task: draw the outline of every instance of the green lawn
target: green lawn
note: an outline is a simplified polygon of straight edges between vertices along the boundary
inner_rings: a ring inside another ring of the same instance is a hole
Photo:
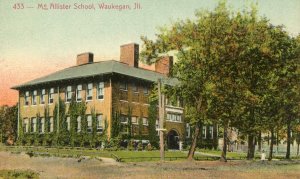
[[[31,179],[35,179],[39,178],[39,175],[36,173],[32,171],[28,170],[0,170],[0,178],[5,178],[5,179],[9,178],[10,179],[10,178],[25,179],[29,178]]]

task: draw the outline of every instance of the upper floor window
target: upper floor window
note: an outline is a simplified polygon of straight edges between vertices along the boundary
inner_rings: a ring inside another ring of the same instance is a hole
[[[49,93],[49,104],[52,104],[54,100],[54,88],[50,88]]]
[[[123,90],[128,90],[128,86],[126,82],[120,82],[120,89]]]
[[[102,115],[97,115],[97,124],[96,129],[98,133],[102,133],[103,131],[103,115],[101,114]]]
[[[168,121],[181,122],[182,118],[181,120],[182,117],[181,114],[167,113],[167,119]]]
[[[45,100],[46,90],[44,89],[42,89],[40,95],[40,104],[45,104]]]
[[[32,105],[36,105],[37,103],[37,90],[34,90],[32,94]]]
[[[53,117],[50,117],[49,128],[49,132],[53,132],[54,130],[54,122]]]
[[[78,116],[77,119],[77,132],[81,132],[81,116]]]
[[[30,132],[29,131],[29,119],[28,118],[24,118],[23,125],[23,131],[26,133]]]
[[[81,96],[82,89],[82,85],[77,85],[76,94],[76,101],[81,101],[82,99],[82,94]]]
[[[72,99],[73,91],[72,90],[72,86],[67,86],[66,91],[66,102],[70,102]]]
[[[144,86],[143,91],[145,95],[148,95],[149,94],[149,90],[147,86]]]
[[[31,132],[36,132],[36,125],[37,123],[36,118],[32,118],[31,121]]]
[[[26,91],[25,94],[25,105],[29,105],[29,91]]]
[[[143,125],[148,126],[148,119],[144,117],[145,118],[142,118]]]
[[[92,94],[93,87],[93,83],[88,83],[87,88],[86,100],[92,100],[93,92]]]
[[[66,120],[67,126],[67,130],[70,131],[70,117],[68,115]]]
[[[206,126],[203,126],[202,129],[202,138],[205,139],[206,139]]]
[[[40,118],[39,129],[39,133],[44,133],[45,125],[45,118]]]
[[[92,117],[93,116],[89,115],[87,117],[87,132],[91,133],[92,131]]]
[[[135,82],[134,84],[133,82],[132,87],[133,92],[138,93],[138,86]]]
[[[98,83],[97,92],[97,98],[100,99],[104,99],[104,82],[100,82]]]

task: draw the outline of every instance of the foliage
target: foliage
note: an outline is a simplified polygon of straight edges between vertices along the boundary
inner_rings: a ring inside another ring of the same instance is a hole
[[[12,143],[16,140],[17,130],[17,115],[18,109],[17,111],[17,106],[11,106],[13,107],[5,106],[1,106],[0,109],[0,138],[1,136],[0,142],[3,143],[14,144]]]
[[[158,114],[157,101],[150,101],[150,104],[148,108],[148,132],[149,140],[152,146],[158,148],[158,142],[159,140],[156,129],[156,121],[158,118]]]

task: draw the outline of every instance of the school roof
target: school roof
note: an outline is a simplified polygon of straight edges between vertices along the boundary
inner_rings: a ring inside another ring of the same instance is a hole
[[[20,89],[26,87],[45,84],[48,83],[57,82],[67,80],[77,79],[90,77],[103,75],[108,74],[118,74],[122,75],[152,82],[157,82],[158,79],[162,79],[165,84],[173,86],[177,84],[178,80],[174,78],[169,78],[162,74],[153,71],[140,68],[136,68],[120,62],[114,60],[105,61],[97,62],[76,66],[75,66],[58,71],[40,78],[35,79],[26,83],[12,87],[12,89]]]

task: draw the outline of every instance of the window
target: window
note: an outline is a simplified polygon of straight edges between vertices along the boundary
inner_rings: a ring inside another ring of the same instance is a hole
[[[167,113],[167,119],[168,121],[181,122],[182,118],[181,114],[179,114]]]
[[[155,127],[157,131],[157,135],[159,135],[159,130],[158,132],[159,126],[159,120],[156,120]]]
[[[190,127],[189,123],[186,123],[186,138],[190,138],[190,134],[191,130],[190,132]]]
[[[24,133],[28,133],[29,131],[29,122],[28,118],[24,118],[23,125],[23,129]]]
[[[67,86],[66,93],[66,102],[70,102],[72,99],[73,92],[72,91],[72,86]]]
[[[97,98],[100,99],[104,99],[104,82],[100,82],[98,83],[97,94]]]
[[[54,95],[54,88],[50,88],[49,93],[49,104],[52,104],[53,103]]]
[[[131,120],[132,124],[138,124],[138,121],[136,116],[132,116]]]
[[[202,138],[205,139],[206,139],[206,126],[203,126],[202,129]]]
[[[76,94],[76,101],[80,102],[81,100],[82,102],[82,94],[81,96],[82,89],[82,85],[77,85]]]
[[[120,89],[123,90],[128,90],[128,86],[126,82],[120,82]]]
[[[25,105],[29,105],[29,91],[26,91],[25,94]]]
[[[149,91],[148,87],[146,86],[144,86],[143,91],[145,95],[148,95]]]
[[[208,138],[213,139],[213,126],[209,126],[208,131],[208,136],[209,134]]]
[[[45,118],[40,118],[39,129],[39,133],[44,133],[45,122]]]
[[[36,132],[36,128],[37,120],[36,118],[32,118],[31,121],[31,132]]]
[[[70,119],[69,115],[66,119],[67,126],[67,130],[70,131]]]
[[[45,100],[46,90],[44,89],[41,90],[40,100],[40,104],[45,104]]]
[[[87,100],[92,100],[92,96],[93,96],[92,92],[93,88],[93,83],[89,83],[87,86],[87,91],[86,100],[89,101]]]
[[[102,121],[103,116],[102,113],[101,115],[97,115],[97,123],[96,127],[97,133],[102,133],[103,131],[103,119]]]
[[[77,132],[81,132],[81,116],[78,116],[77,119]]]
[[[32,105],[36,105],[37,103],[37,90],[34,90],[32,94]]]
[[[134,93],[138,93],[138,85],[135,83],[132,84],[132,89]]]
[[[148,119],[146,118],[142,118],[143,125],[148,126]]]
[[[93,116],[89,115],[87,117],[87,132],[91,133],[92,131],[92,117]]]
[[[121,115],[120,118],[120,122],[123,124],[127,124],[128,122],[128,117],[124,115]]]
[[[53,117],[50,117],[50,121],[49,126],[50,124],[49,128],[49,132],[53,132],[54,130],[54,122]]]

